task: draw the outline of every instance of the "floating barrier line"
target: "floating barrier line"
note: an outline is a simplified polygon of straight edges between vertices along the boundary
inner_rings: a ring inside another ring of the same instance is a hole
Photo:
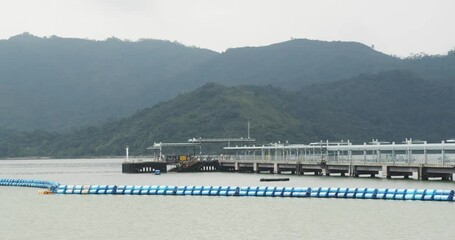
[[[20,186],[27,187],[48,188],[51,192],[59,194],[81,194],[112,195],[153,195],[186,196],[230,196],[245,197],[249,196],[254,197],[286,197],[309,198],[336,198],[359,199],[411,200],[434,201],[454,201],[454,190],[420,189],[406,189],[384,188],[380,189],[374,188],[326,188],[318,187],[314,188],[306,187],[257,187],[244,186],[240,187],[236,186],[161,186],[157,185],[149,186],[117,185],[61,185],[55,182],[27,179],[0,179],[0,186]]]
[[[56,194],[67,194],[128,195],[158,195],[181,196],[236,196],[241,197],[245,196],[264,197],[281,197],[320,198],[376,199],[397,200],[413,200],[436,201],[454,201],[454,190],[416,189],[388,189],[366,188],[331,188],[289,187],[248,187],[226,186],[135,186],[131,185],[127,186],[119,185],[88,185],[84,186],[80,185],[60,185],[56,190]]]
[[[47,181],[31,179],[10,179],[2,178],[4,179],[0,179],[0,186],[8,186],[25,187],[42,188],[46,188],[54,192],[56,191],[60,184],[56,182],[51,181]]]

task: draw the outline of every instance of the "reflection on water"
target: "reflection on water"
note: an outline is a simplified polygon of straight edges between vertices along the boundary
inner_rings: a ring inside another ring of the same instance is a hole
[[[0,187],[0,239],[262,239],[449,239],[455,232],[451,225],[455,219],[455,204],[444,202],[398,201],[338,199],[257,198],[253,197],[199,197],[155,196],[37,195],[37,189],[4,187]],[[63,184],[117,184],[146,185],[222,185],[245,186],[344,187],[403,188],[424,188],[455,189],[454,182],[373,179],[363,178],[299,176],[289,175],[290,182],[258,182],[264,174],[211,173],[169,173],[158,176],[150,174],[121,174],[121,159],[84,159],[82,160],[42,160],[0,161],[0,178],[30,178],[59,181]]]

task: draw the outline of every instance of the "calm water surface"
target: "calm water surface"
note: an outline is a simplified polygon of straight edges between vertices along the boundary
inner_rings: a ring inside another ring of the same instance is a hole
[[[452,239],[455,233],[455,204],[443,202],[399,201],[336,199],[306,199],[284,198],[226,197],[132,196],[62,195],[38,195],[36,189],[8,187],[0,187],[0,239],[187,239]],[[170,173],[157,176],[150,174],[121,174],[121,159],[80,159],[78,160],[0,160],[0,178],[27,178],[53,180],[65,184],[191,185],[275,186],[312,187],[363,187],[386,188],[424,188],[455,189],[454,182],[372,179],[364,178],[297,176],[289,175],[291,182],[259,183],[259,178],[272,175],[225,173],[194,173],[184,174]]]

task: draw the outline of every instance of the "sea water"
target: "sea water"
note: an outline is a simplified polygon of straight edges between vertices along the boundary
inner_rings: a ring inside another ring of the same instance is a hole
[[[445,239],[451,239],[455,233],[455,229],[451,226],[455,221],[455,203],[443,202],[400,201],[346,199],[234,197],[180,196],[96,195],[39,195],[37,189],[13,187],[0,187],[0,239],[183,239]],[[58,181],[62,184],[159,185],[194,185],[326,187],[402,188],[455,189],[455,182],[405,180],[401,179],[382,179],[285,175],[290,178],[290,182],[259,182],[260,178],[274,176],[267,174],[228,173],[168,173],[159,175],[149,174],[121,174],[122,159],[60,159],[56,160],[0,160],[0,178],[20,178]]]

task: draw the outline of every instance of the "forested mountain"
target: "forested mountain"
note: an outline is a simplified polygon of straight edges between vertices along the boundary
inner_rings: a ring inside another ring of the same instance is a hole
[[[262,47],[249,47],[230,49],[216,58],[204,63],[174,80],[190,83],[197,87],[202,83],[211,81],[233,86],[241,84],[262,85],[269,85],[278,86],[292,90],[298,89],[311,83],[329,82],[355,76],[361,73],[371,73],[398,68],[401,63],[400,59],[382,53],[362,44],[354,42],[331,42],[303,39],[297,39]]]
[[[297,90],[314,83],[331,82],[356,76],[362,73],[374,73],[391,70],[406,70],[414,72],[427,80],[453,80],[455,76],[455,50],[449,51],[447,55],[436,56],[424,55],[417,55],[406,59],[402,59],[381,53],[365,45],[354,42],[343,42],[337,41],[331,42],[303,39],[295,39],[289,41],[262,47],[249,47],[230,49],[215,58],[201,64],[182,75],[177,76],[171,83],[182,85],[187,84],[188,88],[197,87],[207,82],[216,82],[230,86],[235,86],[241,84],[278,86],[290,90]]]
[[[428,81],[421,78],[412,72],[396,70],[374,74],[362,74],[354,78],[331,83],[317,84],[303,90],[301,95],[318,101],[331,116],[321,116],[322,111],[315,109],[312,121],[325,123],[315,128],[322,132],[318,136],[329,139],[348,138],[363,141],[374,138],[399,141],[407,137],[437,141],[455,137],[455,109],[452,105],[455,100],[455,79],[448,81]],[[298,108],[298,103],[294,108],[299,110],[298,116],[312,116],[304,108]],[[322,133],[329,132],[328,136]],[[333,129],[335,125],[337,129]]]
[[[208,82],[215,82],[226,86],[249,85],[263,86],[270,85],[288,90],[297,91],[316,83],[332,82],[353,77],[363,73],[374,73],[386,70],[405,69],[416,73],[425,80],[454,80],[455,72],[455,51],[443,56],[428,56],[406,59],[401,59],[384,54],[362,44],[353,42],[329,42],[301,39],[293,40],[268,46],[230,49],[222,53],[218,53],[208,50],[184,46],[177,43],[155,40],[144,40],[136,42],[122,41],[114,38],[103,41],[95,41],[79,39],[68,39],[56,37],[38,38],[26,33],[6,40],[0,40],[0,128],[12,129],[24,131],[39,130],[63,132],[73,128],[103,123],[110,120],[128,116],[141,109],[197,88]]]
[[[301,91],[290,91],[270,86],[251,86],[229,87],[210,83],[192,92],[180,95],[173,99],[142,110],[130,117],[98,126],[84,128],[63,134],[53,134],[41,132],[27,133],[7,131],[8,137],[0,137],[0,157],[23,156],[77,156],[122,155],[126,145],[130,146],[134,154],[147,154],[146,148],[156,142],[184,141],[193,137],[246,137],[248,120],[251,124],[251,135],[261,144],[278,141],[296,143],[306,143],[317,140],[332,140],[349,139],[356,142],[368,141],[373,138],[394,141],[401,141],[406,137],[436,141],[455,137],[455,108],[450,107],[455,100],[455,81],[429,81],[421,79],[413,73],[404,71],[388,71],[375,74],[361,74],[356,77],[335,82],[310,85]]]
[[[418,74],[423,78],[429,80],[444,80],[455,81],[455,50],[450,50],[447,55],[437,56],[422,55],[414,57],[410,57],[406,59],[402,60],[403,66],[400,68],[397,67],[397,69],[407,69]]]
[[[0,42],[0,127],[25,130],[62,130],[104,122],[109,119],[127,116],[142,108],[150,106],[159,101],[175,96],[175,92],[160,91],[160,86],[170,78],[179,73],[185,71],[219,54],[212,51],[187,47],[173,42],[154,40],[146,40],[135,42],[121,41],[113,38],[105,41],[94,41],[78,39],[66,39],[57,37],[39,38],[26,33]]]
[[[123,154],[125,145],[129,145],[134,153],[146,153],[145,148],[157,141],[184,141],[193,137],[238,137],[247,135],[247,121],[250,120],[255,129],[251,132],[256,137],[266,139],[274,139],[291,134],[296,136],[300,133],[286,129],[290,126],[298,126],[298,121],[282,109],[284,104],[294,99],[293,95],[272,87],[234,87],[230,88],[216,84],[210,83],[192,92],[180,95],[174,99],[140,111],[132,116],[119,121],[115,121],[98,126],[79,129],[66,134],[50,134],[42,137],[42,139],[54,139],[54,141],[43,144],[43,141],[33,141],[34,135],[41,132],[29,133],[9,131],[9,137],[0,139],[0,157],[11,156],[87,156]]]

